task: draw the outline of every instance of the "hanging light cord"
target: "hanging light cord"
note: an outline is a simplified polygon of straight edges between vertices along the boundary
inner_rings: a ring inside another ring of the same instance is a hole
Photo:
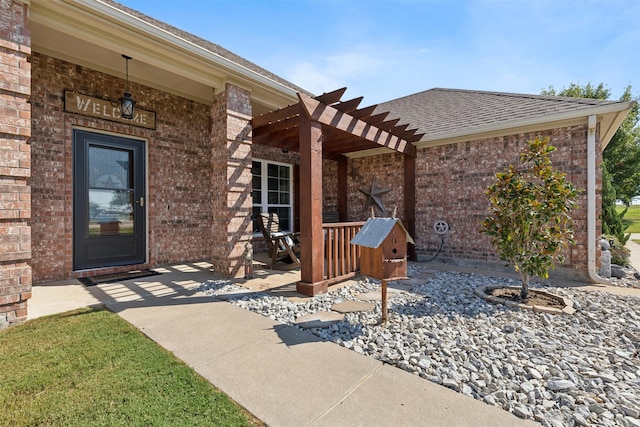
[[[122,54],[122,56],[125,60],[126,76],[126,85],[125,90],[128,94],[129,93],[129,89],[128,70],[128,64],[130,59],[132,59],[132,58],[126,55]]]

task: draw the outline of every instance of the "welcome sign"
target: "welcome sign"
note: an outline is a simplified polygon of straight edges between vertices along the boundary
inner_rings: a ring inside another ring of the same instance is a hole
[[[65,99],[64,110],[67,112],[76,113],[98,118],[119,122],[141,127],[152,129],[156,129],[156,123],[155,112],[147,111],[136,108],[133,119],[128,119],[122,118],[119,103],[92,97],[71,91],[65,91]]]

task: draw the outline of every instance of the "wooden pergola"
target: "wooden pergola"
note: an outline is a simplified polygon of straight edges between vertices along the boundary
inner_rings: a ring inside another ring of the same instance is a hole
[[[411,143],[419,140],[424,134],[417,134],[417,129],[408,129],[408,124],[398,125],[399,119],[386,120],[388,113],[373,114],[376,105],[358,109],[362,97],[346,101],[339,101],[347,88],[343,88],[313,98],[303,94],[298,94],[299,103],[252,118],[253,143],[271,146],[284,150],[299,152],[300,160],[300,177],[299,181],[300,197],[301,281],[297,286],[297,291],[307,295],[314,295],[325,292],[329,283],[324,276],[324,241],[322,219],[322,159],[331,159],[338,162],[338,212],[340,221],[345,221],[347,216],[347,153],[383,147],[404,154],[404,224],[410,234],[415,235],[415,168],[416,148]]]

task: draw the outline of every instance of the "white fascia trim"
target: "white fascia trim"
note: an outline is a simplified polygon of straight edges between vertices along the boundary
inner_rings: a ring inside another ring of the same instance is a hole
[[[486,134],[507,134],[509,130],[517,130],[530,127],[537,127],[545,124],[547,128],[554,127],[560,122],[576,123],[582,123],[586,124],[590,115],[603,115],[620,113],[631,109],[634,104],[632,101],[604,105],[545,116],[536,117],[516,120],[479,126],[472,128],[452,131],[428,136],[415,143],[416,148],[424,148],[450,142],[442,140],[452,140],[466,138],[470,136],[476,137]]]
[[[606,124],[608,125],[605,129],[604,122],[601,126],[600,132],[601,148],[603,150],[605,149],[630,111],[630,109],[621,111],[616,114],[612,116],[612,120]]]
[[[67,0],[68,3],[74,3],[88,9],[117,21],[135,28],[139,31],[192,54],[200,57],[217,65],[225,68],[245,78],[271,88],[275,91],[290,96],[293,100],[297,100],[297,91],[281,83],[260,74],[243,66],[212,52],[208,51],[193,43],[152,25],[138,18],[112,6],[101,2],[100,0]]]

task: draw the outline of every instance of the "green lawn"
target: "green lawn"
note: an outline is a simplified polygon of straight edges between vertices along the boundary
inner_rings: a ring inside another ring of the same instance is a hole
[[[631,205],[623,218],[623,224],[628,226],[625,231],[625,233],[640,233],[640,205]],[[617,206],[616,209],[619,213],[624,210],[624,206]]]
[[[118,316],[108,311],[93,309],[83,309],[77,311],[33,320],[0,331],[0,426],[224,426],[248,426],[263,425],[195,372]]]

